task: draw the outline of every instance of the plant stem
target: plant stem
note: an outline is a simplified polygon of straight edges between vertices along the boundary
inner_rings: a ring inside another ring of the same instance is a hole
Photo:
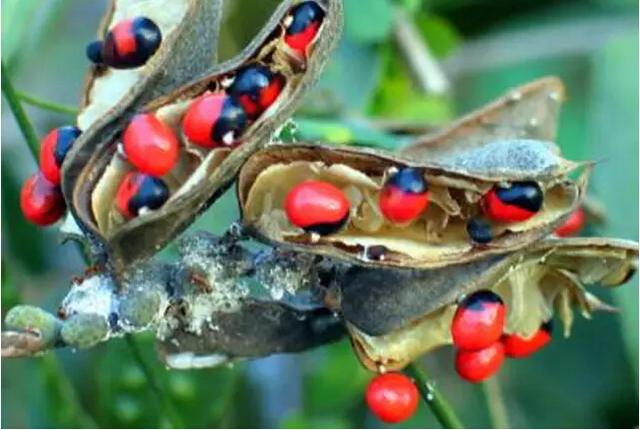
[[[12,112],[30,150],[36,159],[37,161],[39,154],[39,138],[29,118],[24,110],[17,93],[13,85],[10,77],[3,62],[1,64],[2,85],[1,86],[3,94]]]
[[[42,362],[41,367],[41,371],[51,393],[56,399],[54,404],[56,409],[53,413],[58,420],[58,424],[62,426],[72,426],[77,425],[83,428],[98,428],[98,425],[92,416],[85,411],[79,399],[78,394],[69,380],[65,377],[61,377],[64,373],[59,361],[53,352],[49,352],[41,357]]]
[[[66,114],[74,116],[77,115],[78,111],[75,107],[63,105],[58,103],[42,99],[38,97],[16,90],[15,92],[19,99],[25,103],[34,106],[38,107],[42,109],[54,112]]]
[[[133,336],[128,333],[125,338],[128,345],[134,358],[143,372],[150,386],[151,390],[157,398],[163,412],[166,413],[166,417],[171,424],[173,428],[185,428],[185,425],[180,415],[176,409],[168,395],[165,393],[151,367],[145,360]]]
[[[484,381],[482,385],[489,413],[491,424],[493,428],[510,428],[510,425],[506,408],[504,402],[500,385],[497,375],[485,381]]]
[[[34,157],[37,162],[39,156],[39,141],[33,126],[20,101],[21,96],[15,89],[3,62],[1,66],[2,82],[2,92]],[[137,363],[145,375],[152,390],[156,395],[168,418],[174,428],[184,428],[183,421],[170,400],[163,391],[151,369],[145,361],[132,336],[127,335],[126,340]],[[82,408],[72,387],[68,381],[60,379],[58,383],[70,404],[78,405],[76,415],[81,422],[89,427],[96,427]],[[38,106],[53,110],[58,109],[54,103],[45,102],[31,97],[31,101],[36,101]],[[49,376],[53,378],[52,367],[56,362],[55,356],[50,357],[48,363]],[[77,247],[86,264],[89,260],[79,247]],[[25,98],[24,93],[21,98]]]
[[[214,420],[213,428],[224,428],[229,425],[228,421],[234,411],[234,407],[236,406],[236,396],[241,388],[244,371],[242,366],[235,366],[231,369],[232,375],[232,379],[230,385],[226,390],[225,397],[220,413]]]
[[[415,380],[418,389],[425,402],[429,405],[437,419],[444,428],[453,429],[460,429],[464,428],[462,423],[447,400],[443,395],[436,387],[434,381],[430,379],[428,375],[416,364],[412,363],[406,368],[406,372]]]

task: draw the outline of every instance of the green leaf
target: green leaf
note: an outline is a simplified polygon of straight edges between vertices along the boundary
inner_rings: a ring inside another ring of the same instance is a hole
[[[296,118],[297,131],[296,138],[305,141],[321,141],[326,143],[341,144],[349,144],[361,146],[365,146],[395,150],[407,142],[407,138],[392,135],[375,129],[365,124],[343,120],[342,121],[332,120],[324,120],[308,118]]]
[[[369,109],[371,115],[383,117],[389,119],[415,121],[425,125],[440,125],[451,119],[453,115],[451,101],[447,96],[426,95],[416,88],[402,60],[397,56],[397,52],[390,44],[384,52],[384,59],[385,65],[381,83],[377,91],[373,102]]]
[[[298,114],[310,115],[329,114],[334,117],[340,114],[361,114],[367,107],[379,82],[382,63],[378,50],[374,47],[352,41],[347,38],[343,38],[340,42],[317,85],[310,93],[305,96],[303,108],[298,110]]]
[[[24,52],[37,50],[40,42],[46,39],[45,35],[52,30],[52,23],[64,4],[64,0],[48,0],[44,2],[40,0],[2,0],[2,57],[8,65],[12,66],[24,56]]]
[[[439,58],[445,57],[451,53],[462,41],[462,35],[445,19],[441,17],[432,15],[425,15],[421,14],[416,19],[416,23],[427,42],[429,47],[435,56]]]

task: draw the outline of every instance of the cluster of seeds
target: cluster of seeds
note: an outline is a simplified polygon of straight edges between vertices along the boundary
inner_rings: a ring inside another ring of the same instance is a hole
[[[307,231],[321,235],[329,235],[341,229],[348,221],[350,210],[350,204],[344,192],[332,184],[324,181],[312,180],[307,180],[293,187],[287,195],[285,203],[285,211],[290,222],[294,225]],[[418,218],[428,205],[429,199],[429,193],[427,184],[420,170],[412,168],[402,168],[391,174],[382,189],[378,202],[380,210],[386,219],[391,222],[400,224],[410,222]]]
[[[140,113],[133,118],[122,134],[122,149],[120,153],[135,169],[124,177],[116,193],[116,207],[127,220],[147,211],[159,209],[169,198],[171,193],[167,182],[161,178],[169,174],[179,164],[181,157],[181,139],[192,149],[204,157],[208,151],[224,148],[232,149],[240,145],[244,134],[278,98],[286,84],[285,77],[265,64],[253,62],[221,78],[217,85],[209,84],[209,90],[192,100],[182,117],[177,131],[153,113]],[[304,57],[309,46],[316,37],[325,13],[314,1],[297,4],[284,19],[285,32],[284,37],[285,44],[298,55]]]
[[[184,165],[192,173],[197,166],[193,166],[193,152],[201,159],[210,151],[222,148],[230,150],[241,144],[243,135],[278,98],[286,84],[285,75],[260,61],[252,61],[208,84],[207,90],[191,101],[181,116],[179,124],[168,124],[156,111],[144,112],[134,115],[121,135],[116,157],[124,162],[126,173],[118,178],[119,183],[112,204],[125,221],[163,206],[174,192],[176,177],[184,183]],[[87,57],[100,68],[129,69],[144,66],[158,50],[163,39],[159,26],[147,17],[140,16],[116,23],[105,35],[104,40],[94,41],[87,46]],[[42,171],[53,173],[44,177],[36,175],[25,184],[22,195],[23,212],[28,219],[42,225],[51,224],[61,217],[65,206],[59,187],[61,162],[79,131],[70,139],[68,130],[74,127],[61,127],[55,136],[49,135],[43,144]],[[305,1],[293,6],[281,23],[283,30],[280,36],[284,42],[283,49],[298,61],[304,61],[310,46],[316,38],[325,15],[324,11],[315,1]],[[55,150],[55,158],[50,154]]]
[[[387,247],[369,244],[391,230],[387,243],[415,252],[414,238],[446,248],[464,242],[464,249],[485,250],[511,226],[528,222],[554,204],[560,208],[548,218],[558,220],[581,194],[582,188],[566,179],[560,162],[554,180],[545,183],[545,177],[526,174],[527,180],[509,178],[508,182],[444,170],[436,163],[407,168],[382,156],[376,161],[366,160],[363,154],[351,154],[352,166],[347,162],[330,163],[318,152],[314,161],[303,155],[296,161],[274,165],[264,166],[260,173],[278,171],[282,183],[266,184],[269,192],[256,198],[260,216],[266,213],[275,220],[266,227],[277,226],[282,211],[288,224],[309,234],[313,243],[354,227],[363,231],[365,260],[383,261]],[[247,61],[190,85],[152,103],[133,116],[109,147],[101,178],[92,191],[91,209],[99,229],[110,230],[113,212],[119,215],[115,225],[158,209],[187,186],[210,154],[222,149],[225,155],[249,140],[249,131],[292,85],[288,75],[304,71],[304,62],[325,18],[325,11],[314,1],[302,1],[291,8],[283,19],[278,18],[278,28]],[[507,309],[501,297],[491,290],[477,290],[450,309],[451,325],[444,328],[456,349],[455,368],[460,378],[475,384],[497,373],[506,357],[524,358],[543,348],[551,339],[551,320],[545,316],[534,321],[535,334],[528,338],[507,332]],[[21,196],[22,211],[29,220],[42,226],[58,221],[66,209],[60,186],[62,161],[81,132],[77,127],[65,126],[51,131],[42,142],[39,172],[25,183]],[[87,56],[98,68],[131,69],[144,66],[159,49],[163,39],[159,26],[147,17],[141,16],[116,23],[102,40],[87,45]],[[413,381],[401,373],[380,371],[388,361],[374,361],[381,373],[374,377],[366,390],[366,401],[374,415],[386,422],[395,423],[408,419],[417,409],[418,391]],[[585,222],[585,211],[579,207],[554,231],[557,236],[575,235]],[[90,320],[72,319],[63,328],[62,339],[71,346],[74,333],[90,325]],[[153,318],[136,318],[137,306],[123,322],[140,320],[145,327]],[[362,220],[365,205],[377,222],[367,225]],[[108,314],[110,326],[119,327],[118,314]],[[103,340],[103,335],[80,342],[85,346]],[[427,227],[422,231],[408,231],[418,221]],[[519,143],[535,152],[534,143],[524,140]],[[427,235],[430,227],[438,231],[438,238]],[[269,51],[275,40],[282,52]],[[106,322],[101,320],[100,333],[107,331]],[[108,200],[106,215],[100,201]],[[156,296],[149,308],[158,309]],[[279,57],[284,52],[286,67]],[[345,242],[343,248],[357,248]],[[198,290],[195,298],[202,298],[202,292]],[[417,260],[426,254],[420,250]],[[447,225],[455,226],[445,233]],[[294,179],[286,178],[289,171]]]
[[[457,349],[455,360],[456,370],[460,377],[469,382],[475,383],[485,380],[493,375],[500,369],[505,357],[520,358],[526,357],[545,346],[551,339],[551,326],[550,322],[543,324],[537,332],[531,338],[526,339],[514,334],[505,334],[504,330],[507,311],[501,298],[496,294],[488,290],[483,290],[474,293],[465,298],[458,306],[451,325],[451,332],[453,343]]]
[[[337,232],[348,223],[351,210],[349,200],[342,190],[329,182],[316,180],[307,180],[292,187],[288,193],[284,205],[285,212],[289,221],[295,226],[319,235],[329,235]],[[491,242],[494,237],[492,223],[509,224],[526,221],[536,215],[542,209],[544,192],[535,181],[495,185],[481,200],[482,216],[469,219],[466,229],[470,240],[479,245]],[[401,226],[410,224],[424,214],[428,207],[430,198],[429,186],[421,169],[407,167],[392,168],[380,192],[378,200],[379,210],[387,221]],[[559,235],[570,235],[578,231],[584,220],[584,214],[580,211],[557,230]]]
[[[26,219],[37,225],[46,226],[56,222],[63,216],[66,206],[60,188],[60,169],[66,155],[76,139],[81,133],[79,129],[73,126],[62,126],[49,132],[41,142],[39,161],[40,170],[26,180],[22,188],[20,196],[21,209]]]
[[[42,141],[40,152],[40,171],[31,177],[24,183],[21,193],[21,208],[24,215],[28,220],[38,225],[44,226],[52,224],[59,220],[65,212],[66,206],[60,187],[62,164],[70,148],[81,133],[80,129],[74,126],[62,126],[49,132]],[[104,41],[95,41],[87,46],[87,55],[91,61],[102,66],[123,69],[143,66],[159,48],[162,38],[160,30],[153,21],[145,17],[138,17],[117,23],[107,34]]]

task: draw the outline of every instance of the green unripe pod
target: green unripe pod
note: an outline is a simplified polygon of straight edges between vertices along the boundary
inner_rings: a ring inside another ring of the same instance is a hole
[[[37,334],[45,345],[50,346],[54,345],[59,337],[61,322],[52,314],[34,306],[24,305],[19,305],[9,310],[5,318],[5,325],[9,328],[25,331]]]
[[[79,348],[89,348],[94,346],[107,338],[109,330],[107,320],[103,317],[97,314],[75,314],[68,318],[64,323],[61,330],[61,336],[63,341],[69,346]]]
[[[161,303],[161,299],[160,294],[156,291],[144,289],[136,289],[128,292],[121,300],[119,304],[119,314],[121,322],[126,326],[130,326],[135,329],[143,329],[153,322],[154,318],[158,315]]]

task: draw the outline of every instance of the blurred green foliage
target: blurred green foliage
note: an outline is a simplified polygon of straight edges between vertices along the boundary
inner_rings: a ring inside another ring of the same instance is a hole
[[[357,143],[390,148],[405,141],[375,127],[379,120],[396,120],[436,127],[502,93],[505,89],[547,74],[559,75],[567,83],[569,99],[562,113],[559,142],[569,159],[599,159],[590,191],[606,205],[609,223],[597,233],[638,239],[638,64],[637,1],[467,0],[369,0],[344,0],[346,15],[345,34],[322,79],[298,113],[294,137],[341,143]],[[368,412],[361,398],[370,375],[359,366],[347,341],[285,359],[286,364],[270,359],[210,370],[168,371],[155,358],[152,338],[141,335],[138,344],[161,388],[188,427],[383,427]],[[593,321],[578,320],[571,340],[559,339],[530,360],[507,362],[499,376],[512,426],[521,427],[627,427],[638,425],[638,294],[636,277],[625,288],[599,294],[621,306],[620,314],[597,315]],[[125,342],[117,339],[87,352],[60,351],[42,358],[2,362],[2,427],[168,427],[171,421]],[[3,0],[2,5],[2,53],[20,90],[68,104],[78,99],[86,64],[83,46],[94,36],[103,3],[74,0]],[[25,222],[19,212],[18,189],[34,165],[6,107],[2,116],[2,311],[21,301],[54,309],[68,287],[69,277],[82,271],[82,263],[69,245],[59,248],[54,229],[40,230]],[[441,61],[453,87],[450,94],[426,94],[417,87],[393,37],[393,8],[404,8],[435,57]],[[481,388],[458,381],[453,370],[453,352],[448,349],[425,356],[424,363],[468,426],[490,426]],[[220,57],[231,57],[255,34],[277,1],[235,0],[229,4]],[[219,232],[238,216],[233,196],[230,192],[193,226]],[[41,134],[71,118],[28,108]],[[422,403],[416,416],[399,427],[438,427],[433,416]],[[293,389],[278,393],[283,399],[266,399],[265,388],[282,383]],[[169,246],[163,257],[173,258],[176,252]],[[269,368],[269,376],[255,370]]]

